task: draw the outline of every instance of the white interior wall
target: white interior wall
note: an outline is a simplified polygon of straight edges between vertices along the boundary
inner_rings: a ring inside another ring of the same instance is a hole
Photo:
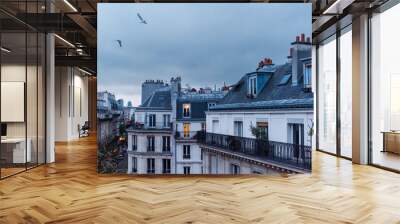
[[[69,67],[56,67],[55,87],[55,141],[68,141],[79,138],[78,125],[82,126],[88,119],[88,77],[82,75],[85,75],[75,68]]]

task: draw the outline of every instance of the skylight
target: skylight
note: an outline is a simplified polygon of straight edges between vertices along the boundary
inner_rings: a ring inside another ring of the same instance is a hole
[[[278,85],[286,85],[290,79],[292,75],[290,74],[286,74],[288,75],[284,75]]]

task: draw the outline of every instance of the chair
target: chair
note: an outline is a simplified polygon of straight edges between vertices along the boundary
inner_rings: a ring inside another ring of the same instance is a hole
[[[90,136],[89,135],[89,130],[90,128],[89,121],[85,121],[84,125],[81,128],[79,124],[78,126],[79,136],[79,138],[84,137]]]

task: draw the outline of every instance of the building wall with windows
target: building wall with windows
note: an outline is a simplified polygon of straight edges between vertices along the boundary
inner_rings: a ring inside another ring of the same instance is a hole
[[[170,160],[170,173],[175,173],[174,166],[175,162],[174,157],[174,152],[173,148],[175,147],[172,132],[168,131],[162,132],[144,132],[140,130],[131,131],[131,129],[128,133],[128,173],[145,174],[151,174],[151,172],[148,168],[153,165],[148,159],[154,159],[154,172],[156,174],[163,174],[163,160]]]
[[[207,113],[206,128],[207,132],[228,135],[233,135],[237,136],[237,130],[235,130],[235,122],[242,122],[242,137],[250,138],[254,138],[254,136],[251,132],[251,126],[256,127],[257,125],[261,126],[266,124],[268,128],[267,139],[271,141],[284,142],[292,143],[291,126],[293,124],[301,124],[303,128],[303,141],[305,145],[309,145],[313,144],[311,140],[312,136],[307,135],[312,127],[313,123],[313,110],[305,110],[293,111],[289,110],[285,111],[260,111],[255,110],[251,111],[208,111]]]
[[[138,123],[150,125],[155,125],[155,126],[160,128],[164,127],[168,127],[170,126],[172,121],[171,120],[172,111],[170,110],[137,110],[135,113],[135,122]],[[150,117],[155,115],[155,119]]]

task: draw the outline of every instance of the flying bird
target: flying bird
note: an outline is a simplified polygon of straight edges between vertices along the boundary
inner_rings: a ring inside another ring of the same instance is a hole
[[[147,24],[147,23],[138,12],[137,15],[141,23],[146,24]]]
[[[122,47],[122,41],[120,40],[116,40],[114,41],[118,42],[119,46]]]

